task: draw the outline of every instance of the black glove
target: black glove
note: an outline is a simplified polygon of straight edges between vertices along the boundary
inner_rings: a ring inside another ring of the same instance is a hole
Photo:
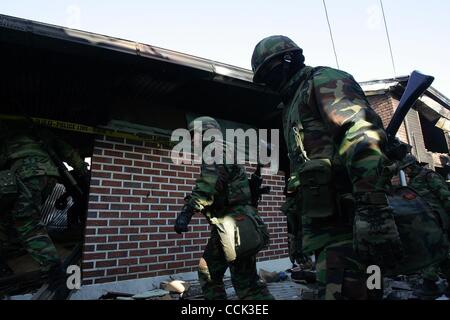
[[[384,193],[369,193],[355,195],[356,201],[356,211],[354,225],[354,249],[364,263],[375,264],[383,268],[387,267],[392,268],[399,264],[403,258],[403,248],[393,214],[393,209],[389,205],[387,197]]]
[[[188,226],[192,218],[195,213],[193,209],[189,206],[185,205],[179,215],[175,223],[174,229],[176,233],[181,234],[185,232],[188,232]]]

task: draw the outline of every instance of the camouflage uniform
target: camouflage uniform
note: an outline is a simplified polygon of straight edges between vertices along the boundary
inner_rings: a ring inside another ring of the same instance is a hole
[[[301,172],[312,163],[331,163],[331,170],[329,174],[332,180],[318,187],[332,188],[335,195],[327,208],[322,207],[321,217],[314,217],[318,210],[312,210],[312,214],[306,214],[305,201],[309,201],[310,196],[302,196],[303,251],[307,254],[315,254],[317,261],[318,280],[326,289],[321,296],[327,299],[364,299],[370,296],[366,286],[366,263],[362,263],[359,255],[355,254],[352,243],[358,242],[356,249],[370,251],[370,245],[379,244],[378,250],[384,245],[377,242],[379,238],[372,234],[372,239],[362,241],[357,236],[370,234],[371,223],[377,223],[379,228],[397,244],[401,244],[392,216],[386,203],[380,201],[379,210],[373,210],[362,201],[354,224],[352,217],[354,204],[352,200],[352,193],[363,198],[365,193],[376,192],[383,192],[388,182],[379,179],[386,159],[382,151],[382,146],[386,139],[381,120],[371,108],[361,88],[351,75],[342,71],[326,67],[312,68],[303,64],[304,59],[301,49],[288,38],[281,36],[274,36],[262,40],[255,49],[251,64],[255,72],[255,82],[265,83],[263,73],[268,65],[279,66],[280,62],[274,61],[277,52],[283,55],[292,52],[299,56],[300,65],[294,73],[289,73],[285,67],[279,67],[277,71],[287,75],[287,81],[270,86],[279,92],[284,103],[283,118],[284,137],[287,144],[290,159],[294,166],[294,172]],[[300,190],[308,188],[309,182],[300,174]],[[268,73],[266,85],[273,83],[274,76]],[[284,56],[286,63],[291,63],[292,56]],[[314,205],[318,205],[326,199],[318,199]],[[342,208],[335,208],[335,202],[340,202]],[[358,232],[356,237],[353,231],[355,225]],[[367,220],[362,219],[364,212]],[[310,188],[314,192],[315,185]]]
[[[57,251],[44,226],[41,221],[40,210],[46,199],[51,193],[59,176],[58,170],[40,141],[34,135],[38,129],[40,137],[44,140],[48,147],[53,149],[57,154],[82,175],[86,170],[86,165],[77,153],[66,143],[48,131],[41,128],[32,130],[29,126],[20,122],[8,122],[3,128],[1,135],[1,142],[2,153],[6,159],[8,169],[14,172],[19,182],[19,194],[11,209],[2,218],[3,223],[11,222],[6,228],[13,228],[22,245],[39,264],[42,271],[47,271],[52,267],[59,264],[60,260]]]
[[[244,167],[240,165],[224,164],[207,164],[203,162],[201,166],[201,175],[197,180],[192,193],[188,198],[182,212],[178,218],[175,228],[178,233],[187,232],[187,225],[193,214],[203,212],[211,226],[211,236],[199,264],[198,275],[205,299],[210,300],[216,299],[223,300],[227,298],[223,281],[226,270],[230,267],[232,283],[239,299],[248,299],[252,300],[273,299],[265,286],[259,280],[256,267],[256,256],[244,258],[239,258],[229,264],[225,259],[224,249],[219,237],[217,229],[214,223],[214,219],[220,219],[226,216],[237,214],[257,215],[257,211],[251,204],[251,197],[248,179]],[[179,230],[178,222],[186,216],[186,212],[190,212],[188,218],[184,223],[183,230]],[[216,121],[210,118],[201,118],[205,121],[212,121],[215,127],[219,127]]]
[[[420,194],[429,203],[436,213],[440,216],[445,228],[448,230],[449,226],[450,212],[450,192],[444,178],[435,172],[431,170],[416,164],[413,164],[408,167],[408,175],[410,179],[408,185]],[[449,258],[438,265],[431,266],[425,269],[423,273],[423,278],[432,282],[439,280],[439,270],[443,273],[444,277],[450,282],[450,252],[449,254]]]

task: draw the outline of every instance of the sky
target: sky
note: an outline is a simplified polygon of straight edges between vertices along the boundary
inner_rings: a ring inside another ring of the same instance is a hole
[[[255,45],[266,36],[277,34],[289,36],[303,48],[307,64],[336,67],[334,55],[322,0],[245,0],[210,1],[202,0],[168,0],[162,1],[124,0],[2,0],[0,4],[0,13],[135,41],[198,56],[249,69],[251,56]],[[436,77],[434,87],[450,98],[450,45],[449,41],[450,27],[450,1],[436,0],[383,0],[392,46],[397,76],[409,75],[415,69]],[[379,0],[326,0],[331,25],[335,41],[340,68],[352,74],[359,81],[392,78],[394,74]]]

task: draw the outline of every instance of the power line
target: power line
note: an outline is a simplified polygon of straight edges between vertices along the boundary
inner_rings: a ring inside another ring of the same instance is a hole
[[[380,3],[383,17],[384,21],[387,39],[389,47],[392,64],[394,75],[394,79],[396,79],[396,74],[397,76],[395,62],[393,52],[390,38],[389,31],[386,18],[383,4],[382,0],[380,0]]]
[[[323,3],[325,11],[327,21],[330,35],[331,40],[335,57],[337,68],[340,69],[338,59],[336,48],[334,40],[331,26],[330,22],[327,8],[325,0],[323,0]]]

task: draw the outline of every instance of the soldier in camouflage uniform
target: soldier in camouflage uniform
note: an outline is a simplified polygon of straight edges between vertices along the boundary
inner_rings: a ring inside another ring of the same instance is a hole
[[[175,231],[180,234],[188,231],[188,225],[193,215],[197,213],[204,213],[212,227],[211,236],[200,262],[198,271],[199,279],[205,299],[210,300],[223,300],[227,299],[223,278],[226,271],[230,267],[232,282],[239,299],[263,300],[268,299],[273,299],[265,286],[259,280],[256,267],[256,256],[238,259],[230,263],[226,262],[223,245],[220,240],[217,228],[214,224],[215,220],[220,219],[228,215],[237,213],[251,215],[257,215],[257,211],[251,204],[251,197],[249,184],[244,167],[240,165],[228,164],[207,164],[203,161],[201,167],[201,175],[197,180],[192,193],[187,199],[186,203],[178,217],[175,224]],[[190,132],[194,131],[194,122],[202,122],[202,132],[211,129],[220,129],[218,122],[212,118],[203,117],[195,120],[189,125]]]
[[[382,268],[397,264],[403,255],[400,238],[386,194],[389,181],[381,179],[386,157],[381,149],[387,138],[380,118],[371,108],[361,88],[350,74],[327,67],[305,67],[303,52],[291,39],[283,36],[272,36],[261,41],[255,48],[252,59],[255,83],[264,84],[280,95],[284,104],[283,119],[284,134],[291,162],[295,164],[294,170],[299,175],[303,232],[303,251],[307,254],[316,254],[318,280],[326,288],[321,297],[328,299],[364,299],[373,294],[366,287],[366,266],[376,264]]]
[[[2,212],[2,222],[10,223],[7,227],[14,229],[21,244],[26,249],[33,259],[39,263],[42,272],[59,269],[60,258],[54,245],[41,221],[40,210],[46,199],[51,193],[59,177],[59,172],[46,150],[46,147],[50,148],[63,160],[73,167],[80,176],[87,174],[87,165],[72,147],[54,135],[51,131],[40,128],[34,128],[26,122],[18,121],[2,121],[0,128],[0,147],[5,169],[9,169],[16,175],[19,187],[17,198],[8,212]]]
[[[421,166],[413,155],[408,155],[399,166],[399,170],[404,170],[409,179],[408,186],[413,189],[425,199],[439,216],[444,225],[445,229],[449,230],[450,208],[450,191],[447,186],[446,180],[440,175],[428,168]],[[425,269],[422,274],[424,282],[419,293],[424,296],[433,296],[439,293],[436,283],[439,279],[439,273],[440,271],[450,284],[450,251],[449,257],[440,264],[431,266]]]

